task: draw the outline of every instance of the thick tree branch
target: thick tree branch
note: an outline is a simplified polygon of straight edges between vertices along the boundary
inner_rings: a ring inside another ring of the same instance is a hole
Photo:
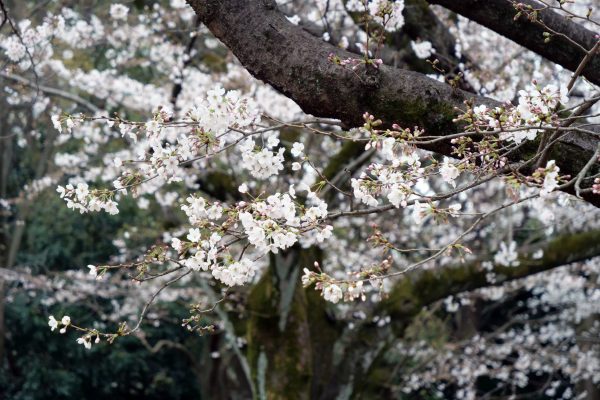
[[[374,381],[369,373],[371,364],[359,363],[368,354],[373,353],[373,349],[382,349],[385,343],[403,335],[405,330],[422,309],[449,296],[490,286],[486,278],[488,271],[481,267],[481,260],[457,266],[415,271],[408,274],[394,286],[389,297],[379,304],[365,321],[371,321],[374,316],[391,316],[390,330],[380,328],[375,323],[367,322],[353,331],[353,335],[345,349],[343,360],[334,379],[339,384],[348,384],[347,379],[353,369],[355,376],[353,384],[358,391],[364,390]],[[521,278],[575,262],[583,261],[600,255],[600,231],[596,230],[590,232],[561,236],[536,249],[544,249],[543,259],[535,260],[529,256],[520,257],[520,266],[512,267],[494,266],[494,271],[497,275],[497,284]],[[365,369],[361,373],[356,372],[356,362]],[[372,360],[379,350],[369,356]]]
[[[389,298],[382,302],[379,310],[393,316],[394,322],[409,319],[416,315],[422,308],[446,297],[460,293],[474,290],[491,285],[486,278],[488,271],[482,267],[482,260],[453,267],[431,270],[421,270],[408,275],[396,285]],[[536,260],[531,256],[523,256],[519,259],[520,263],[518,267],[507,267],[495,265],[493,271],[498,277],[496,284],[521,278],[572,263],[587,260],[594,257],[600,256],[600,231],[595,230],[589,232],[570,234],[558,237],[539,248],[544,251],[542,259]]]
[[[459,132],[462,128],[454,123],[457,107],[463,107],[466,100],[494,107],[500,105],[496,101],[459,90],[418,73],[382,65],[379,69],[362,67],[357,73],[328,62],[328,54],[334,53],[343,59],[356,56],[316,38],[301,28],[290,23],[277,9],[275,2],[270,0],[224,0],[220,1],[188,0],[201,20],[215,36],[224,42],[245,67],[256,77],[265,81],[298,103],[305,112],[318,116],[338,118],[348,126],[362,126],[362,114],[367,111],[380,118],[389,126],[393,123],[406,127],[418,126],[425,129],[428,134],[443,136]],[[574,176],[583,168],[594,152],[598,141],[595,137],[587,138],[571,133],[554,146],[551,156],[564,173]],[[419,147],[446,155],[452,155],[451,141],[441,141]],[[520,161],[537,148],[530,149],[525,146],[522,151],[510,153],[510,161]],[[586,191],[583,198],[596,206],[600,206],[600,198]],[[565,190],[572,192],[572,187]]]
[[[0,72],[0,78],[2,78],[16,82],[23,85],[40,91],[48,95],[59,97],[72,101],[84,107],[93,113],[97,113],[102,110],[90,102],[75,94],[51,87],[40,85],[28,79],[18,75]]]
[[[456,57],[456,39],[445,24],[443,23],[427,5],[427,0],[407,0],[405,3],[405,25],[400,30],[414,40],[419,39],[430,41],[436,50],[436,56],[444,57],[441,61],[442,67],[450,69],[455,67],[460,62],[468,62],[466,58],[460,59]],[[392,34],[394,41],[401,41],[397,34]]]
[[[549,43],[545,43],[545,38],[543,34],[547,31],[543,26],[535,22],[529,21],[525,15],[515,20],[517,11],[510,0],[427,0],[432,4],[440,5],[482,25],[506,37],[553,62],[557,63],[570,70],[575,71],[586,54],[583,50],[562,36],[554,36]],[[544,10],[538,13],[538,20],[554,31],[565,35],[587,50],[591,50],[598,40],[596,33],[551,10]],[[600,84],[600,56],[596,55],[589,62],[582,71],[582,75],[595,84]],[[541,3],[531,0],[519,0],[519,3],[539,9],[544,7]]]

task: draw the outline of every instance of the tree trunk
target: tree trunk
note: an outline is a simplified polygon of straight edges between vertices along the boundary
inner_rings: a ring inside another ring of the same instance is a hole
[[[338,336],[333,320],[327,317],[325,301],[312,288],[305,292],[300,281],[300,275],[303,268],[311,266],[319,257],[318,250],[294,248],[286,252],[271,255],[269,269],[253,289],[248,302],[250,315],[247,326],[248,350],[248,359],[258,399],[309,399],[318,398],[323,393],[333,389],[328,387],[332,373],[333,345]]]

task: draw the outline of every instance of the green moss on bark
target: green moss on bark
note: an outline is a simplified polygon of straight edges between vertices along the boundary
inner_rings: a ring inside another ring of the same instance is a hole
[[[280,319],[281,315],[280,302],[282,296],[279,281],[282,277],[278,275],[276,267],[273,264],[253,289],[248,302],[250,316],[247,327],[248,351],[247,355],[256,387],[264,386],[266,399],[308,399],[312,375],[310,334],[307,319],[306,300],[299,281],[295,281],[293,299],[287,313],[284,330],[280,331]],[[263,372],[260,363],[261,352],[266,358],[266,364]],[[281,262],[281,257],[272,257],[272,263]],[[264,376],[264,384],[260,381]]]

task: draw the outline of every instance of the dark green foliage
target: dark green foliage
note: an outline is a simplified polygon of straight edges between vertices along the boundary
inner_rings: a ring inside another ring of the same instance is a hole
[[[44,295],[32,297],[21,291],[14,300],[7,305],[6,324],[10,331],[6,345],[7,359],[0,371],[0,398],[17,400],[44,399],[179,399],[200,398],[196,374],[187,355],[176,349],[167,348],[152,354],[136,337],[121,338],[111,345],[105,344],[94,346],[89,350],[75,343],[78,335],[70,329],[64,336],[50,330],[47,324],[48,316],[52,311],[57,317],[68,313],[82,323],[92,323],[98,316],[82,306],[71,306],[67,308],[53,307],[49,309],[43,306],[40,300]],[[150,344],[164,338],[185,344],[190,353],[200,358],[203,339],[191,335],[176,324],[164,324],[155,329],[146,329]],[[185,311],[180,308],[178,314],[182,315]]]
[[[34,272],[44,270],[63,270],[83,267],[91,263],[95,264],[108,261],[109,256],[119,253],[112,242],[116,237],[116,233],[144,217],[143,211],[136,208],[130,198],[124,199],[120,205],[121,212],[115,216],[111,216],[105,213],[95,213],[81,214],[67,208],[64,203],[56,194],[49,190],[42,194],[34,204],[27,225],[21,250],[17,260],[18,264],[32,267]],[[144,224],[139,226],[151,227],[152,221],[146,219]]]
[[[25,291],[13,286],[11,292],[16,297],[5,304],[6,347],[4,360],[0,367],[0,399],[28,400],[33,399],[125,399],[201,399],[197,368],[192,361],[200,362],[205,341],[181,328],[179,321],[188,315],[186,305],[182,303],[168,304],[168,321],[155,328],[146,326],[144,331],[151,346],[161,340],[183,344],[188,350],[187,354],[178,349],[166,346],[153,354],[137,337],[120,338],[112,345],[104,343],[87,350],[76,342],[78,333],[70,331],[63,335],[50,331],[47,322],[50,314],[58,318],[67,314],[83,326],[94,326],[94,321],[100,321],[99,309],[109,313],[112,307],[107,300],[89,299],[79,304],[63,304],[47,307],[40,302],[51,294],[43,291]],[[50,189],[40,195],[32,205],[17,263],[31,267],[33,274],[72,269],[84,269],[88,263],[97,264],[108,261],[109,257],[119,253],[112,241],[126,231],[132,232],[127,247],[142,251],[154,243],[163,222],[155,204],[147,211],[139,209],[129,197],[120,202],[120,214],[113,216],[103,213],[80,214],[68,209],[54,191]],[[116,325],[106,330],[115,331]]]

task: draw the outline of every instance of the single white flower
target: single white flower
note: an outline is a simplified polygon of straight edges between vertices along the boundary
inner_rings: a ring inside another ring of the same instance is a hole
[[[181,252],[183,247],[182,245],[182,241],[180,239],[176,238],[172,238],[171,243],[172,248],[178,252]]]
[[[117,20],[125,20],[127,17],[129,10],[129,8],[122,4],[112,4],[110,8],[110,12],[109,12],[112,19]]]
[[[342,299],[343,295],[342,289],[337,285],[335,284],[328,284],[323,290],[323,295],[324,299],[333,303],[337,303]]]
[[[347,299],[349,300],[353,300],[359,298],[364,301],[365,297],[363,285],[363,281],[357,281],[359,282],[354,282],[349,284],[348,286],[347,293]]]
[[[272,148],[278,145],[279,143],[280,142],[278,137],[274,135],[272,135],[267,138],[266,147],[268,148]]]
[[[511,241],[509,245],[504,242],[500,242],[500,250],[495,254],[494,258],[494,262],[497,264],[508,267],[510,266],[517,267],[520,263],[518,260],[518,254],[516,250],[516,241]]]
[[[540,197],[548,197],[552,191],[553,191],[559,186],[558,181],[558,176],[560,169],[559,167],[555,165],[555,160],[550,160],[547,164],[545,169],[546,175],[545,173],[544,181],[542,187],[540,191]]]
[[[54,128],[58,130],[59,133],[62,133],[62,126],[59,115],[52,115],[51,120]]]
[[[77,343],[80,344],[85,345],[83,346],[87,349],[91,349],[91,338],[87,336],[85,336],[77,339]]]
[[[424,220],[427,216],[427,211],[430,207],[425,203],[420,203],[419,201],[415,201],[414,205],[413,206],[413,211],[412,215],[414,222],[418,225],[420,225]]]
[[[196,228],[193,228],[189,230],[189,233],[186,238],[192,242],[196,243],[200,242],[201,236],[201,234],[200,229]]]
[[[313,274],[308,268],[304,268],[303,270],[303,274],[301,278],[302,283],[304,287],[306,287],[313,283]]]
[[[297,15],[295,15],[291,17],[286,16],[286,17],[288,20],[290,22],[295,25],[298,25],[301,20],[299,16]]]
[[[302,154],[303,156],[304,148],[304,144],[297,142],[295,142],[292,147],[291,152],[291,154],[295,157],[300,157]]]
[[[52,332],[53,331],[58,327],[58,322],[55,318],[55,317],[51,315],[49,318],[48,324],[50,327]]]
[[[416,56],[421,59],[425,59],[431,56],[435,51],[430,41],[422,41],[418,43],[414,41],[411,41],[411,46]]]
[[[90,265],[86,266],[90,269],[89,274],[90,275],[95,278],[99,277],[98,276],[97,270],[96,266],[90,264]]]
[[[70,133],[71,130],[75,125],[74,121],[70,118],[70,117],[66,119],[66,123],[67,129]]]
[[[451,164],[448,158],[444,156],[444,161],[439,170],[443,180],[451,185],[455,188],[456,184],[455,179],[461,174],[457,167],[453,164]]]
[[[66,191],[65,187],[61,186],[58,186],[56,190],[59,193],[60,197],[60,198],[64,198]]]
[[[66,331],[71,322],[71,320],[69,316],[63,316],[61,320],[61,324],[64,326],[58,331],[62,334],[64,334]]]

